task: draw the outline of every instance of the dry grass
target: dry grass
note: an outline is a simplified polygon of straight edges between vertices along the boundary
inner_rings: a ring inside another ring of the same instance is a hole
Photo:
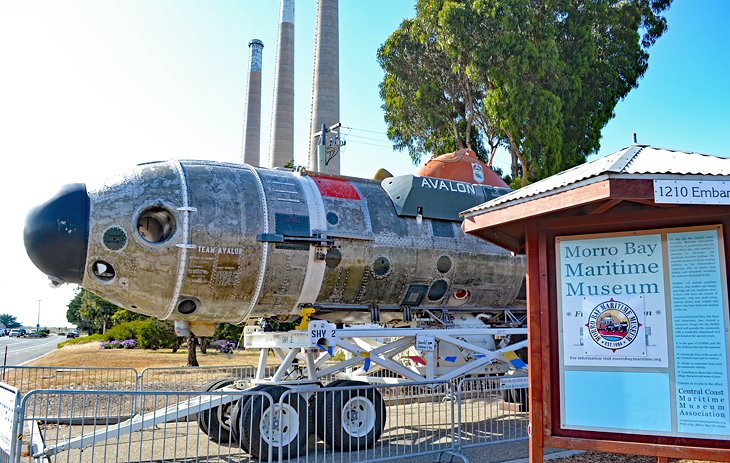
[[[84,367],[116,368],[133,368],[139,371],[145,368],[156,367],[181,367],[186,365],[187,359],[187,349],[182,349],[173,354],[169,348],[156,351],[137,349],[100,349],[98,341],[86,344],[66,346],[32,362],[28,365],[38,366]],[[257,365],[259,350],[247,350],[236,352],[231,356],[215,352],[211,347],[206,355],[197,351],[197,358],[200,365],[207,366]],[[269,360],[270,365],[278,363],[272,355]]]

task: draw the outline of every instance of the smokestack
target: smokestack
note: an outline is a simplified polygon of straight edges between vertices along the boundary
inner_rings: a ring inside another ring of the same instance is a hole
[[[340,122],[339,103],[339,37],[338,14],[338,0],[318,0],[315,39],[315,48],[311,116],[309,136],[320,130],[321,125],[329,127]],[[320,141],[315,137],[310,141],[309,162],[309,168],[315,171],[340,174],[340,162],[339,155],[331,159],[327,165],[318,165],[317,145]],[[328,140],[332,140],[336,133],[330,133]]]
[[[274,96],[273,102],[272,129],[270,152],[270,167],[281,167],[293,160],[294,140],[294,0],[281,0],[281,7]]]
[[[246,118],[244,132],[243,155],[243,162],[255,166],[260,166],[260,143],[261,121],[261,82],[262,60],[262,50],[264,46],[262,40],[254,39],[249,42],[250,54],[249,60],[250,64],[250,68],[247,89],[246,112]]]

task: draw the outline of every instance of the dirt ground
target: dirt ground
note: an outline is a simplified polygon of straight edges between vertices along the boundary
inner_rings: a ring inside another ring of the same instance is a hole
[[[133,368],[139,371],[145,368],[158,367],[175,367],[186,366],[187,358],[187,349],[182,349],[175,353],[168,349],[154,351],[139,349],[101,349],[99,341],[86,344],[65,346],[28,364],[32,366],[92,367],[113,368]],[[225,354],[218,353],[210,347],[207,354],[202,354],[198,349],[197,358],[200,366],[256,365],[258,362],[259,350],[249,350],[239,351],[230,356]],[[269,364],[278,363],[272,355],[269,360]]]
[[[551,463],[657,463],[657,457],[651,457],[616,454],[593,452],[586,452],[565,458],[553,459],[550,460]],[[675,463],[704,463],[704,461],[696,460],[685,460],[687,459],[677,460],[671,459],[670,462]]]

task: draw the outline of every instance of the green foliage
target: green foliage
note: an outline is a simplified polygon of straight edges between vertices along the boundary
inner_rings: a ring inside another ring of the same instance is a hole
[[[135,320],[133,321],[124,322],[110,328],[103,336],[105,341],[114,341],[112,340],[122,341],[130,339],[138,340],[144,326],[149,322],[146,320]]]
[[[74,297],[67,307],[67,320],[71,323],[77,326],[80,330],[85,331],[90,334],[105,332],[108,327],[111,326],[111,320],[114,313],[121,309],[121,308],[99,297],[88,291],[81,289]]]
[[[171,348],[179,342],[173,328],[169,324],[156,320],[151,319],[140,322],[142,323],[137,340],[140,347],[144,349],[149,349],[156,350],[162,348]]]
[[[671,0],[598,0],[586,3],[563,0],[417,0],[415,19],[406,19],[378,50],[378,59],[385,72],[381,90],[389,136],[397,149],[407,149],[414,160],[425,153],[446,151],[447,139],[459,146],[475,132],[492,149],[499,145],[507,146],[513,158],[512,179],[521,176],[520,185],[546,177],[585,161],[586,156],[599,150],[601,130],[613,116],[614,107],[638,82],[647,69],[649,47],[665,32],[667,25],[662,13],[669,7]]]
[[[113,327],[122,323],[138,320],[143,320],[151,318],[151,317],[134,312],[121,308],[115,312],[111,317],[111,323]]]
[[[69,339],[58,344],[58,348],[61,348],[65,346],[72,345],[87,344],[85,343],[104,341],[104,337],[101,333],[88,336],[82,336],[78,338],[73,339]]]
[[[235,342],[238,342],[243,331],[243,326],[227,323],[219,323],[216,327],[214,338],[220,340],[227,340]]]
[[[8,314],[0,314],[0,324],[4,325],[4,327],[9,329],[21,327],[23,325],[18,322],[15,316]]]

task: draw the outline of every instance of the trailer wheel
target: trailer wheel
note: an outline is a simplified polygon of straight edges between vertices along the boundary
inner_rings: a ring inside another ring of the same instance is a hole
[[[271,386],[260,389],[271,396],[272,402],[265,396],[255,396],[246,402],[241,413],[241,418],[238,422],[241,436],[241,443],[250,455],[261,460],[266,460],[270,457],[274,460],[285,459],[296,458],[304,448],[307,442],[308,407],[306,401],[298,394],[288,395],[281,404],[280,399],[288,389],[280,386]]]
[[[219,443],[226,443],[230,441],[232,437],[230,424],[232,408],[234,404],[228,403],[200,412],[198,416],[198,422],[199,428],[213,440]],[[229,379],[211,382],[206,386],[205,391],[208,392],[218,390],[233,384],[235,380]]]
[[[234,402],[230,412],[231,419],[231,423],[236,423],[231,426],[232,432],[232,440],[237,443],[239,443],[244,449],[248,451],[247,444],[242,438],[241,428],[242,420],[242,412],[248,402],[254,396],[250,395],[244,395],[242,398]],[[258,385],[245,390],[244,392],[249,392],[260,391],[273,386],[264,384],[266,385]]]
[[[322,391],[317,398],[317,435],[326,444],[343,451],[355,451],[371,448],[383,432],[386,418],[386,411],[384,402],[380,393],[371,387],[362,389]],[[356,381],[338,381],[328,384],[326,388],[353,386],[362,386],[366,383]]]

